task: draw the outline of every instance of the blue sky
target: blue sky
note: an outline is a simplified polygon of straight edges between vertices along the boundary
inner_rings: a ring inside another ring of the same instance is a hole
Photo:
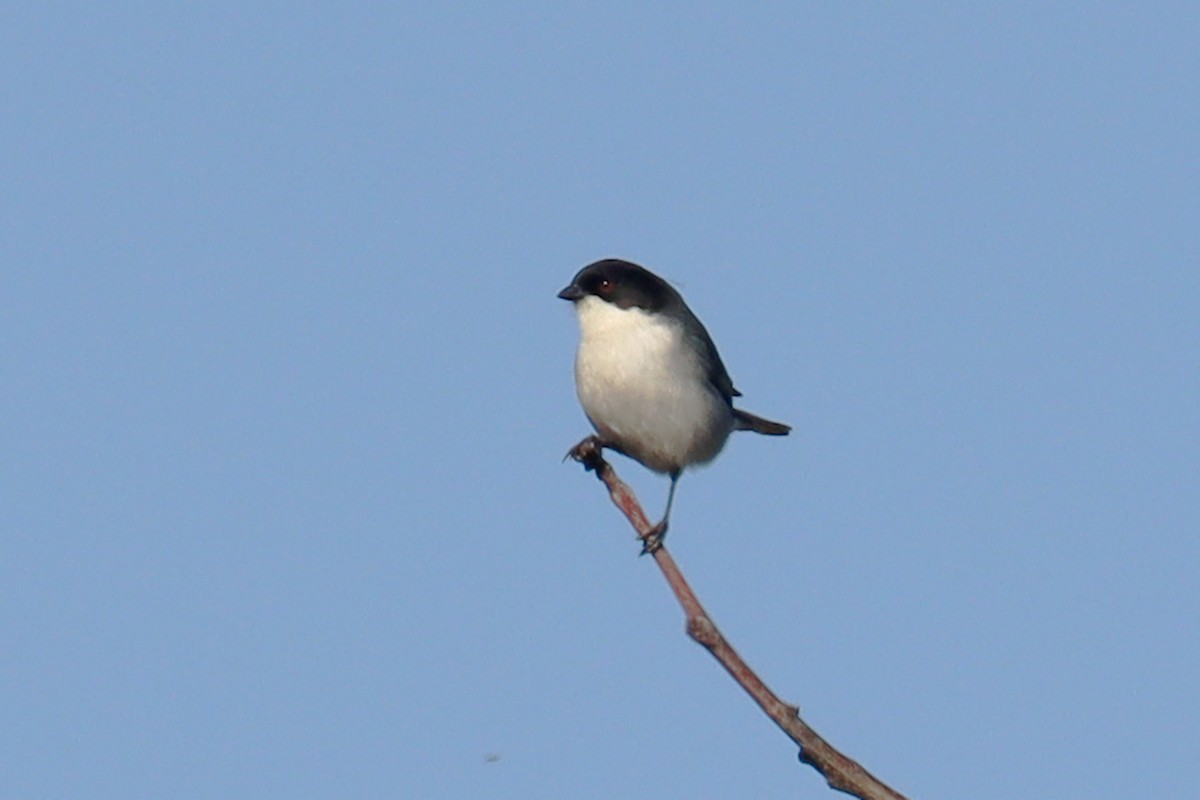
[[[576,323],[556,293],[585,262],[612,255],[636,260],[674,281],[712,333],[748,409],[795,426],[788,440],[736,436],[716,463],[681,480],[669,544],[719,626],[769,683],[829,739],[910,797],[1184,797],[1198,785],[1200,617],[1200,177],[1199,14],[1191,4],[820,5],[613,5],[34,4],[8,10],[0,30],[0,170],[0,483],[4,507],[0,586],[0,778],[12,798],[409,797],[568,798],[833,796],[683,630],[679,609],[594,480],[560,458],[588,429],[570,382]],[[615,458],[654,516],[668,482]]]

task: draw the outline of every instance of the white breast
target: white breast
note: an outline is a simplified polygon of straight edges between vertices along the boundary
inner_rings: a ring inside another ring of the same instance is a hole
[[[668,473],[711,460],[720,452],[734,424],[729,405],[708,380],[704,367],[685,339],[680,324],[636,308],[622,309],[590,295],[575,303],[582,334],[575,364],[577,393],[585,412],[600,435],[652,470]]]

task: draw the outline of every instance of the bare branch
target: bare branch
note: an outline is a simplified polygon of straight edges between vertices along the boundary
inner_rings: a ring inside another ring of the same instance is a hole
[[[798,760],[818,770],[830,787],[865,800],[905,800],[904,796],[882,783],[855,761],[838,751],[800,718],[798,708],[784,702],[776,696],[736,652],[719,631],[693,592],[664,545],[650,551],[687,617],[687,634],[708,650],[734,679],[754,700],[781,730],[799,746]],[[593,435],[578,444],[567,454],[595,474],[608,488],[612,501],[625,515],[643,542],[654,533],[654,527],[648,520],[635,495],[602,457],[602,442]]]

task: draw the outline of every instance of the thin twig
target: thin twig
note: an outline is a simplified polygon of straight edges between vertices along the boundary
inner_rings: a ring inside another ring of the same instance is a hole
[[[799,760],[817,770],[832,788],[865,800],[905,800],[904,796],[882,783],[855,761],[838,751],[800,718],[798,708],[784,702],[773,693],[725,639],[702,606],[664,545],[650,552],[687,616],[687,635],[707,649],[785,734],[799,746]],[[613,502],[626,516],[643,541],[653,533],[653,529],[634,493],[616,474],[612,467],[602,458],[602,443],[594,435],[577,444],[567,455],[595,473],[607,487]]]

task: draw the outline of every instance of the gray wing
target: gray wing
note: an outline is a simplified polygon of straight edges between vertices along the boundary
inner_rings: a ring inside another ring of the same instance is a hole
[[[708,379],[732,407],[732,397],[742,396],[740,392],[735,388],[729,375],[722,361],[715,345],[703,325],[687,307],[683,304],[683,310],[694,324],[691,328],[691,336],[700,351],[705,354],[710,365]]]

